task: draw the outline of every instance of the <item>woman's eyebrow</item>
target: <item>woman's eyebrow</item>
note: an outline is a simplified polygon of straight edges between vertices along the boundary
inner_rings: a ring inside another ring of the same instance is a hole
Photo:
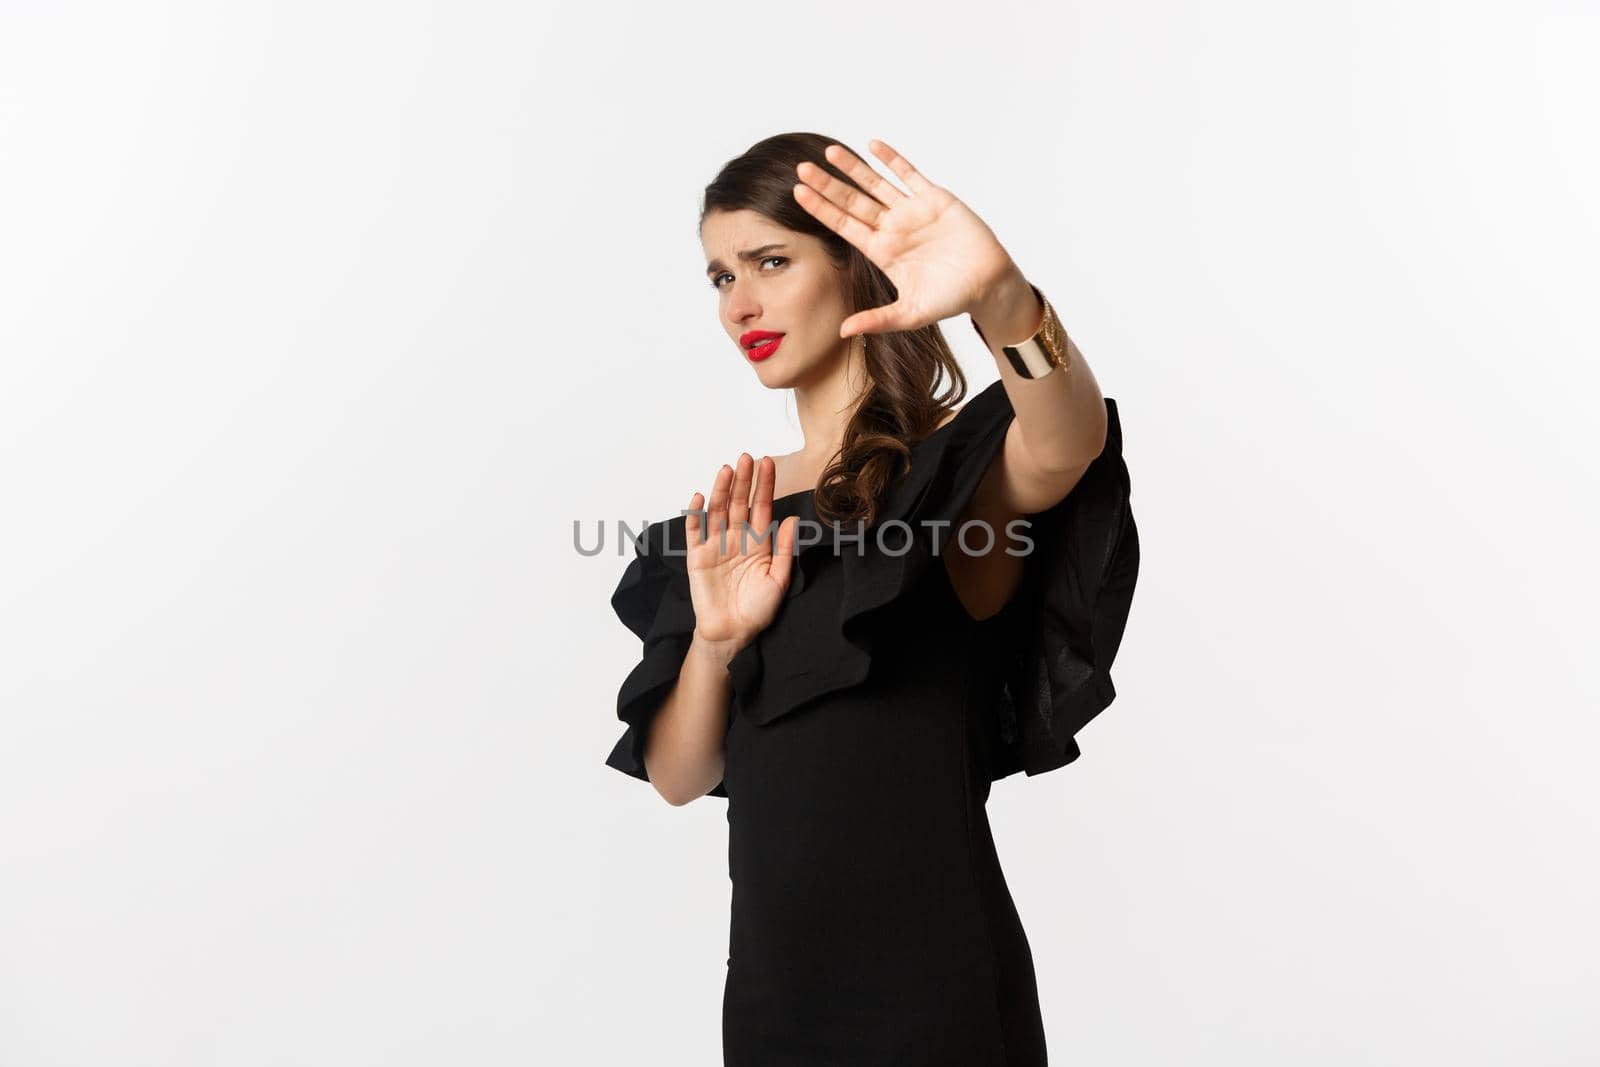
[[[772,251],[786,249],[786,245],[782,243],[770,243],[754,249],[737,253],[737,258],[744,262],[760,258]],[[726,269],[720,260],[713,259],[708,265],[706,269],[707,274],[717,273]]]

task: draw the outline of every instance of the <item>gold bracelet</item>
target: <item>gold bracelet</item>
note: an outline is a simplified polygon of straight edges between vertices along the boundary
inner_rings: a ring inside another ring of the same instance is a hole
[[[1015,345],[1002,345],[999,350],[1004,353],[1014,370],[1023,378],[1034,379],[1061,367],[1070,365],[1069,340],[1051,305],[1038,288],[1030,282],[1030,286],[1043,308],[1043,319],[1039,328],[1032,337]],[[971,323],[986,346],[990,345],[974,317]]]

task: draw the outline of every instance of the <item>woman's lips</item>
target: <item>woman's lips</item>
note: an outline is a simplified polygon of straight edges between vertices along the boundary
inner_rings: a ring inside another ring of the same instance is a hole
[[[746,350],[748,358],[752,361],[757,362],[767,359],[775,352],[782,340],[782,335],[776,337],[768,338],[758,342]]]

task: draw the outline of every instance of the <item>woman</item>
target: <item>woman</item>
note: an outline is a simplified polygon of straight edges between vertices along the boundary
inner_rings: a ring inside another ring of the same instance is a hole
[[[811,133],[767,138],[727,164],[706,192],[700,227],[723,329],[765,387],[793,389],[806,444],[796,453],[756,463],[748,453],[717,471],[708,502],[696,491],[685,514],[647,527],[611,601],[619,617],[644,642],[642,658],[620,688],[617,715],[628,727],[607,761],[680,805],[705,794],[727,798],[732,911],[722,1023],[724,1063],[736,1067],[872,1065],[1044,1065],[1047,1058],[1030,948],[997,859],[984,808],[991,782],[1023,769],[1030,776],[1062,766],[1080,754],[1072,735],[1115,697],[1108,672],[1129,610],[1139,559],[1117,412],[1043,300],[977,215],[880,141],[869,147],[910,191],[903,191],[835,141]],[[1001,378],[959,409],[966,382],[936,323],[966,312],[996,357]]]

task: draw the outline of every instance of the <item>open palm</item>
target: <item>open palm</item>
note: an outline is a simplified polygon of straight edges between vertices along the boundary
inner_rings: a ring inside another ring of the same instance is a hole
[[[743,647],[773,620],[785,597],[792,573],[797,517],[784,520],[774,535],[770,530],[775,469],[770,457],[757,464],[743,453],[734,469],[725,464],[716,475],[709,504],[702,508],[702,494],[694,493],[685,520],[687,538],[686,565],[698,634],[709,641]]]
[[[972,310],[1016,267],[990,228],[957,197],[929,180],[883,141],[872,140],[868,146],[911,190],[906,193],[841,145],[828,145],[826,159],[861,187],[857,188],[808,161],[797,165],[796,201],[808,212],[861,251],[888,276],[898,292],[894,303],[852,314],[841,325],[841,336],[911,330]]]

